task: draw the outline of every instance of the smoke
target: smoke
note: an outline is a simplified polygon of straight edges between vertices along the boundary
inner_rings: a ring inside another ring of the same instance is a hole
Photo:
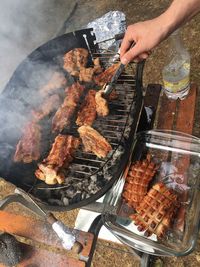
[[[17,77],[9,82],[9,90],[3,91],[18,65],[33,51],[39,46],[56,36],[63,24],[70,11],[70,4],[68,0],[8,0],[4,1],[0,1],[0,149],[0,170],[6,162],[7,157],[15,150],[16,142],[19,138],[26,121],[30,119],[27,109],[28,106],[33,107],[40,103],[41,97],[36,92],[38,88],[47,82],[49,78],[55,70],[55,67],[45,63],[27,61],[26,68],[19,71]]]
[[[32,1],[28,0],[8,0],[4,1],[0,1],[0,74],[0,92],[1,92],[17,66],[29,53],[39,46],[55,36],[63,24],[68,14],[71,5],[68,0],[36,0]]]

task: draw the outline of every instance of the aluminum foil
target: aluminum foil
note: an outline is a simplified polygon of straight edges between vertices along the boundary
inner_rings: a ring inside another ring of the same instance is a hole
[[[59,221],[56,222],[52,224],[52,226],[53,229],[61,240],[62,244],[62,245],[65,249],[70,250],[73,246],[76,240],[76,239],[71,230],[61,222]]]
[[[126,26],[126,18],[124,13],[119,11],[110,11],[101,17],[89,23],[86,27],[89,28],[93,28],[96,36],[97,43],[102,42],[104,43],[99,43],[99,47],[102,49],[111,49],[118,52],[120,41],[115,41],[115,39],[114,39],[110,41],[104,42],[105,40],[112,38],[117,34],[125,32]]]

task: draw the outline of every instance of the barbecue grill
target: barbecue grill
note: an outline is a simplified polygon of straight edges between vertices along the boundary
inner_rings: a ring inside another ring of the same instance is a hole
[[[31,109],[38,105],[38,89],[40,85],[37,80],[37,77],[45,76],[45,72],[50,68],[62,71],[62,58],[64,54],[74,48],[85,48],[89,50],[89,54],[88,67],[94,58],[99,57],[102,65],[106,68],[116,61],[116,53],[111,50],[100,50],[95,40],[95,36],[91,28],[63,35],[52,40],[38,48],[23,61],[16,70],[7,85],[0,98],[0,112],[3,129],[0,133],[0,175],[10,182],[30,193],[38,199],[46,208],[56,210],[68,210],[86,205],[94,201],[104,195],[112,185],[120,176],[126,165],[130,154],[132,141],[137,128],[142,109],[142,75],[144,62],[137,64],[132,63],[124,71],[119,78],[115,88],[118,97],[109,105],[110,114],[103,119],[99,118],[94,122],[93,127],[99,131],[109,142],[113,148],[106,159],[100,159],[91,153],[87,153],[83,151],[82,147],[76,151],[74,158],[65,177],[65,184],[50,186],[36,179],[34,175],[34,171],[37,166],[36,162],[28,164],[16,163],[13,162],[13,155],[18,141],[21,135],[24,124],[30,117],[30,113]],[[53,141],[55,137],[50,131],[49,124],[51,117],[43,122],[43,127],[44,137],[42,141],[43,145],[43,152],[42,157],[44,158],[50,145]],[[73,122],[70,128],[63,131],[66,133],[77,135],[77,127]],[[74,82],[74,78],[65,73],[68,80],[68,86]],[[13,124],[13,117],[16,122]]]

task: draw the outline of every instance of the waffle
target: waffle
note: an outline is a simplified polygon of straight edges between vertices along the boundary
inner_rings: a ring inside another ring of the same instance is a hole
[[[161,182],[154,185],[149,191],[140,204],[136,209],[137,213],[130,215],[130,218],[134,220],[135,225],[137,225],[139,231],[145,231],[145,236],[151,236],[154,232],[158,237],[162,237],[170,226],[172,220],[178,207],[178,203],[177,196],[173,190],[169,189]]]
[[[144,197],[147,193],[149,183],[152,179],[158,167],[157,167],[155,163],[151,162],[151,158],[149,154],[146,159],[141,161],[137,161],[137,162],[131,165],[125,182],[123,194],[122,195],[126,203],[131,207],[135,209],[141,202],[144,198]]]

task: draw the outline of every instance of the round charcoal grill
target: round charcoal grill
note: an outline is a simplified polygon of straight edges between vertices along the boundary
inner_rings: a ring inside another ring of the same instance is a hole
[[[45,77],[45,72],[51,68],[63,72],[62,65],[62,58],[64,54],[74,48],[87,48],[90,52],[90,57],[88,63],[90,66],[92,58],[100,57],[101,63],[105,68],[113,64],[114,52],[100,50],[95,42],[95,37],[91,29],[87,29],[63,35],[52,40],[38,48],[21,63],[11,78],[1,96],[0,97],[0,117],[2,124],[0,134],[0,176],[35,196],[46,208],[54,210],[68,210],[86,205],[94,201],[103,195],[111,187],[115,180],[119,178],[125,167],[130,154],[132,141],[138,124],[142,107],[142,77],[143,63],[137,64],[130,64],[120,76],[115,89],[118,97],[110,102],[109,107],[110,112],[108,116],[103,118],[97,118],[92,126],[95,129],[106,138],[111,145],[113,149],[105,159],[99,159],[94,154],[84,152],[82,145],[75,153],[74,159],[66,173],[64,184],[60,185],[49,186],[35,177],[34,172],[37,167],[37,161],[30,164],[14,163],[13,158],[17,143],[20,138],[24,124],[30,116],[30,110],[38,104],[38,89],[40,86],[38,77]],[[48,155],[49,149],[55,138],[50,129],[51,121],[52,116],[42,123],[43,141],[43,153],[42,158]],[[66,132],[78,136],[77,127],[74,123]],[[68,81],[69,85],[74,82],[74,78],[65,73]]]

